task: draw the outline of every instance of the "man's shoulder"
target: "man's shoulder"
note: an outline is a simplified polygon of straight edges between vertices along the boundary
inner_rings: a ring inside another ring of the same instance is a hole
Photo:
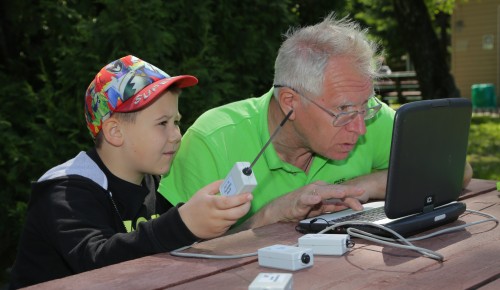
[[[379,118],[385,119],[387,121],[393,122],[395,114],[395,110],[386,104],[384,102],[381,109],[379,112]]]
[[[380,111],[378,112],[376,117],[366,121],[367,127],[367,134],[372,134],[381,130],[385,131],[390,130],[388,131],[392,130],[393,122],[394,122],[395,110],[385,104],[384,103]]]
[[[237,127],[238,131],[243,126],[255,126],[257,122],[261,119],[261,114],[266,113],[268,104],[263,96],[258,98],[250,98],[234,102],[211,109],[202,114],[189,129],[203,135],[210,135],[220,131],[231,130]]]

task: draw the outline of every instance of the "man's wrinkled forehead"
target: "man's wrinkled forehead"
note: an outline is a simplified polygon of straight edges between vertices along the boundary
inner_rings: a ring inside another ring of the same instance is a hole
[[[360,105],[364,103],[369,99],[375,95],[373,87],[373,83],[370,78],[368,78],[360,83],[360,81],[348,80],[337,82],[333,82],[331,87],[329,88],[329,92],[326,92],[324,95],[330,96],[334,99],[332,100],[335,104],[344,105]]]

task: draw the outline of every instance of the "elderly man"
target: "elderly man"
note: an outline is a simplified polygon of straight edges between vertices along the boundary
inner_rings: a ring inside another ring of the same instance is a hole
[[[289,32],[279,51],[275,64],[274,87],[260,98],[252,98],[225,105],[208,111],[201,116],[186,133],[169,174],[163,177],[159,190],[171,203],[185,202],[200,188],[208,183],[225,177],[236,162],[243,161],[252,162],[274,131],[282,124],[286,115],[292,111],[289,117],[253,168],[258,184],[253,192],[254,198],[251,209],[247,215],[239,221],[243,228],[256,227],[279,221],[297,221],[306,217],[350,207],[356,210],[362,209],[361,203],[371,199],[383,199],[385,193],[394,111],[375,97],[373,85],[378,69],[375,61],[377,46],[367,39],[365,32],[355,23],[345,18],[338,21],[332,13],[320,23]]]

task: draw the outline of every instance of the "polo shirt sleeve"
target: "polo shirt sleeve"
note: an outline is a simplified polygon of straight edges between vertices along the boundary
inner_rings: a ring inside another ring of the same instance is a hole
[[[200,189],[208,184],[220,179],[218,169],[218,163],[221,159],[216,156],[223,156],[218,147],[210,143],[210,138],[204,138],[197,132],[193,130],[188,130],[182,139],[181,145],[172,163],[169,173],[162,177],[159,188],[159,192],[171,203],[175,205],[181,202],[186,202]]]

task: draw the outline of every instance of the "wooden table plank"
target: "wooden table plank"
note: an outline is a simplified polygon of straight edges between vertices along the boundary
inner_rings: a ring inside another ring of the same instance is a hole
[[[484,290],[496,290],[500,289],[500,275],[497,275],[492,281],[488,281],[488,283],[484,284],[477,288],[477,289]]]
[[[463,200],[474,196],[484,194],[482,193],[488,192],[494,190],[496,190],[496,181],[490,180],[472,179],[468,186],[467,187],[462,193],[459,198],[459,200]]]

